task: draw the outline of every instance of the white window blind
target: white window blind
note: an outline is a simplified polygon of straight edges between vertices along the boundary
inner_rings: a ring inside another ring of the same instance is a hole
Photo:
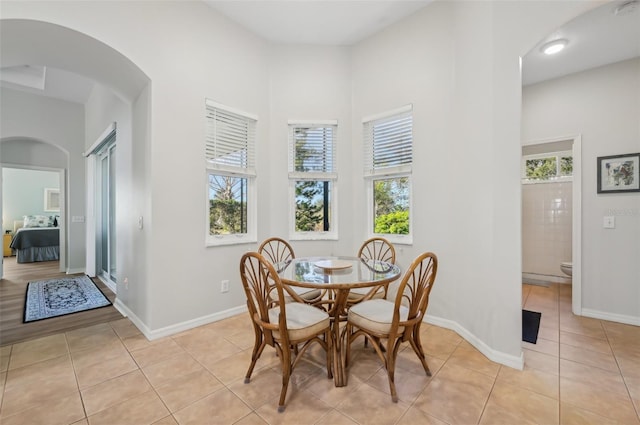
[[[229,108],[211,101],[206,100],[206,118],[207,124],[205,154],[208,168],[255,175],[255,138],[257,117]]]
[[[289,167],[290,177],[300,177],[304,174],[312,174],[317,177],[335,178],[335,143],[337,129],[337,125],[324,123],[318,124],[311,124],[289,123]]]
[[[412,144],[413,139],[412,126],[413,121],[411,105],[377,117],[363,119],[363,130],[365,175],[372,175],[381,173],[410,172],[413,159]]]

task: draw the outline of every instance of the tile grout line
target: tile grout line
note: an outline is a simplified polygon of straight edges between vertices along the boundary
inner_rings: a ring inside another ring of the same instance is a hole
[[[89,422],[89,417],[86,406],[84,398],[81,391],[80,386],[78,375],[74,359],[71,351],[67,334],[69,332],[64,332],[64,336],[67,346],[68,352],[75,378],[79,396],[82,406],[84,414],[84,418]]]
[[[619,372],[625,386],[626,391],[632,406],[634,409],[639,420],[640,420],[640,408],[637,407],[626,380],[619,363],[618,358],[609,338],[609,335],[605,326],[603,324],[601,319],[600,323],[602,327],[608,344]]]
[[[3,413],[5,398],[4,393],[5,393],[9,372],[9,367],[14,345],[13,344],[10,346],[9,353],[9,357],[7,363],[7,368],[4,372],[5,376],[4,377],[2,388],[2,396],[0,400],[0,418],[1,416],[2,411]]]
[[[557,294],[556,292],[557,300],[557,305],[558,313],[557,317],[558,339],[558,370],[557,368],[558,377],[558,424],[561,424],[562,412],[562,398],[561,381],[560,362],[561,332],[560,327],[561,313],[562,315],[561,309],[560,284],[556,284]]]

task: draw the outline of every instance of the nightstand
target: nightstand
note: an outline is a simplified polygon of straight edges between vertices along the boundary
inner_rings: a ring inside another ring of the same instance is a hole
[[[6,234],[3,234],[3,256],[8,257],[8,256],[12,256],[12,250],[10,247],[11,242],[12,238],[11,234],[4,233]]]

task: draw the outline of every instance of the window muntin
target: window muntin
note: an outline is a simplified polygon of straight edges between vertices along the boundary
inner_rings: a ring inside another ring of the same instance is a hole
[[[412,243],[411,222],[411,176],[413,157],[413,122],[412,105],[408,106],[372,117],[363,119],[364,161],[364,176],[369,181],[367,190],[368,204],[368,231],[370,236],[380,235],[396,243]]]
[[[571,179],[573,171],[573,160],[571,151],[557,152],[522,156],[522,178],[524,183],[535,183],[557,181]]]
[[[337,174],[335,170],[335,147],[337,128],[337,121],[296,122],[289,122],[289,169],[291,217],[291,239],[337,239],[336,208],[336,186]]]
[[[255,151],[255,135],[258,117],[206,100],[206,117],[207,125],[205,149],[205,159],[207,171],[207,218],[206,245],[219,245],[254,242],[256,238]]]

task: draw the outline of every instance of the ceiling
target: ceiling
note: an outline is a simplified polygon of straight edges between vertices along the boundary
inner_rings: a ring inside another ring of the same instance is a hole
[[[276,44],[292,44],[346,46],[352,45],[427,6],[433,0],[383,0],[377,1],[357,0],[289,0],[285,1],[267,0],[258,1],[218,0],[204,0],[208,5],[257,35]],[[526,85],[611,63],[640,56],[640,0],[617,0],[606,4],[579,17],[553,32],[523,58],[523,84]],[[78,103],[86,103],[94,82],[78,75],[48,66],[38,82],[39,71],[25,67],[16,67],[11,70],[4,69],[0,71],[0,85],[37,94],[59,98]],[[565,38],[570,41],[565,51],[553,56],[546,56],[540,52],[539,46],[555,38]],[[16,72],[29,73],[22,79],[15,80]],[[619,10],[620,6],[629,3],[629,7]],[[24,85],[24,80],[34,83]]]
[[[0,69],[0,86],[9,88],[33,94],[84,104],[88,99],[94,85],[94,81],[81,75],[62,70],[54,67],[34,66],[26,66],[9,67]]]
[[[205,0],[206,3],[240,25],[271,42],[280,44],[341,45],[352,45],[360,41],[428,5],[434,0],[380,0],[376,1],[354,0],[248,0],[244,1],[232,0]]]
[[[555,31],[543,40],[523,58],[523,85],[530,84],[613,63],[633,58],[640,57],[640,1],[636,0],[612,1],[576,18]],[[550,41],[563,38],[568,39],[568,46],[558,54],[549,56],[542,53],[540,47]]]

